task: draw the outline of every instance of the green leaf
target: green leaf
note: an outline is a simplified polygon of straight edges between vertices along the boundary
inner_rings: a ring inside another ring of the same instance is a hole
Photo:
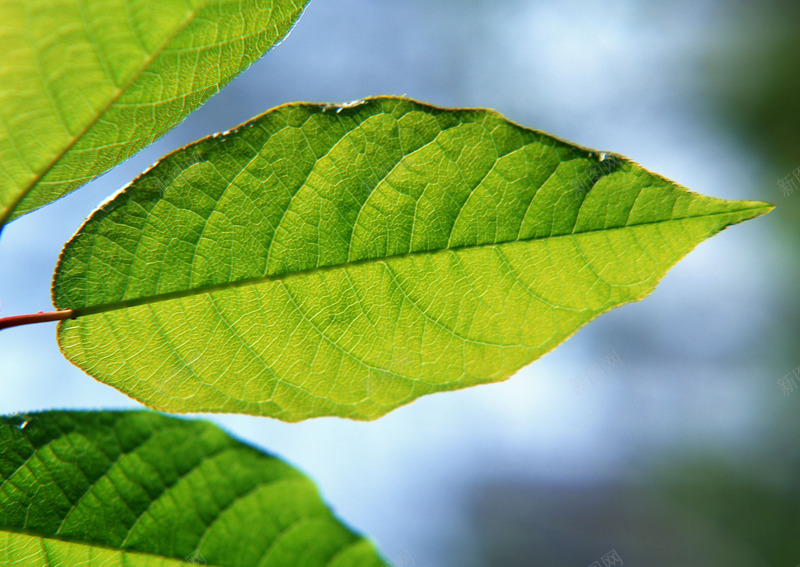
[[[67,357],[90,374],[153,407],[165,410],[239,412],[272,416],[291,421],[329,414],[370,420],[424,394],[502,380],[551,349],[599,314],[648,295],[665,272],[702,240],[732,224],[766,213],[771,205],[748,201],[730,202],[693,194],[621,157],[587,150],[515,125],[490,110],[443,110],[399,98],[379,98],[343,107],[296,103],[272,110],[227,135],[206,139],[168,156],[93,215],[63,251],[54,282],[54,305],[75,310],[76,319],[60,323],[59,342]]]
[[[64,0],[0,0],[0,150],[0,226],[72,191],[140,150],[171,128],[281,39],[300,15],[305,0]]]
[[[86,567],[124,565],[146,567],[200,564],[221,567],[276,567],[290,565],[341,567],[364,567],[384,565],[370,543],[350,531],[335,518],[320,499],[314,484],[294,467],[233,439],[211,423],[170,418],[149,412],[47,412],[28,416],[0,418],[0,565]]]

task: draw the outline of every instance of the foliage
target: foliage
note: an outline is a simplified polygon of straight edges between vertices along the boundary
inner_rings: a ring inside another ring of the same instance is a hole
[[[96,212],[64,249],[53,285],[55,307],[72,310],[73,319],[60,323],[59,344],[67,357],[92,375],[155,408],[168,411],[224,411],[266,415],[292,421],[326,415],[371,419],[424,394],[504,379],[554,347],[600,313],[649,294],[666,271],[699,242],[727,226],[764,213],[770,206],[755,202],[730,202],[698,196],[618,156],[590,151],[514,125],[491,111],[438,109],[401,98],[382,97],[346,107],[294,104],[274,109],[223,136],[209,138],[173,153]]]
[[[276,458],[238,442],[210,423],[169,418],[150,412],[49,412],[22,417],[0,418],[0,565],[166,566],[193,563],[227,567],[305,565],[310,566],[378,566],[383,565],[370,543],[356,536],[335,519],[321,501],[312,482],[300,472]]]
[[[64,249],[52,286],[56,313],[0,319],[0,328],[59,318],[58,341],[66,356],[94,376],[154,407],[170,411],[229,411],[267,415],[290,421],[325,415],[373,419],[424,394],[502,380],[559,344],[587,322],[614,307],[647,296],[667,270],[701,241],[733,224],[767,213],[772,206],[754,201],[726,201],[696,195],[622,157],[589,150],[513,124],[492,111],[437,108],[403,98],[381,97],[343,105],[291,104],[271,110],[231,132],[200,141],[170,155],[97,210]],[[278,459],[242,445],[210,425],[140,412],[56,412],[0,419],[0,565],[174,565],[201,560],[216,565],[379,565],[373,546],[339,523],[322,504],[309,480]],[[0,0],[0,124],[0,227],[90,181],[158,138],[284,36],[305,7],[301,0],[101,0],[90,2]]]
[[[306,2],[298,0],[117,0],[53,2],[49,0],[1,0],[0,52],[5,56],[0,72],[0,123],[4,127],[0,143],[0,231],[5,223],[44,205],[85,184],[154,141],[190,113],[280,40],[299,16]]]

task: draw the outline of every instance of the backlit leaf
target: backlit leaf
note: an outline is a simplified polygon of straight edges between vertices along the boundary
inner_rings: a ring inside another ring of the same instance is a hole
[[[229,134],[203,140],[169,156],[95,213],[65,248],[54,281],[54,305],[76,310],[77,319],[60,323],[59,342],[67,357],[92,375],[155,408],[172,411],[244,412],[293,421],[326,414],[369,420],[427,393],[503,380],[563,341],[587,322],[616,306],[646,297],[669,268],[704,239],[730,225],[764,214],[772,207],[761,202],[721,200],[697,195],[619,156],[591,151],[512,124],[490,110],[441,110],[405,99],[383,97],[345,106],[291,104],[266,113]]]
[[[378,567],[384,565],[369,542],[352,533],[331,514],[319,497],[313,482],[283,461],[236,441],[211,423],[170,418],[149,412],[49,412],[20,417],[0,417],[0,564],[27,567],[104,567],[121,566],[156,567],[200,565],[223,567],[280,567],[291,565],[338,567]]]
[[[306,1],[293,0],[0,0],[0,211],[0,226],[77,188],[127,158],[166,132],[281,39],[299,16]]]

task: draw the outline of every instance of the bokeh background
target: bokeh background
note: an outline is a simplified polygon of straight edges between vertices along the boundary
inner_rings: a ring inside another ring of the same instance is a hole
[[[60,249],[94,207],[171,149],[234,125],[281,103],[298,100],[340,102],[378,94],[405,95],[439,105],[494,107],[514,121],[587,146],[617,152],[698,192],[725,198],[763,199],[778,205],[768,216],[732,228],[702,244],[670,272],[650,298],[606,314],[554,351],[503,383],[426,397],[371,424],[321,418],[296,425],[240,416],[211,416],[235,435],[290,461],[314,477],[327,501],[348,524],[372,537],[395,567],[565,566],[614,565],[794,566],[800,564],[800,413],[800,389],[788,392],[779,381],[800,366],[800,273],[797,260],[800,223],[800,5],[797,1],[677,0],[566,0],[558,3],[533,0],[314,0],[287,39],[162,140],[78,192],[7,226],[0,241],[0,298],[3,316],[50,309],[49,283]],[[133,408],[138,404],[68,364],[57,350],[53,323],[7,330],[0,335],[0,414],[58,408]],[[576,381],[594,372],[599,378],[588,387],[576,388]]]

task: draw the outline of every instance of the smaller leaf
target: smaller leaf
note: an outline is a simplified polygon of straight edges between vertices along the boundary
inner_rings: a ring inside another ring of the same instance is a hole
[[[138,152],[169,130],[282,39],[300,15],[308,0],[94,0],[88,1],[0,0],[0,127],[0,231],[5,223],[58,199]]]
[[[273,567],[295,565],[341,567],[364,567],[384,565],[371,544],[342,525],[322,502],[312,481],[284,462],[233,439],[212,423],[171,418],[146,411],[130,412],[45,412],[27,417],[0,417],[0,565],[84,567],[209,565],[223,567]]]

